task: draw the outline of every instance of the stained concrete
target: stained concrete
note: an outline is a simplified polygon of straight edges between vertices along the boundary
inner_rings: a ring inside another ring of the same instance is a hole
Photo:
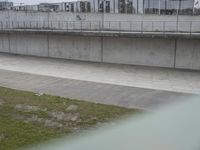
[[[19,34],[10,34],[10,52],[16,54],[30,55],[39,56],[48,56],[48,42],[47,35],[37,34],[23,34],[17,33]]]
[[[116,63],[127,64],[141,65],[152,66],[168,67],[171,68],[174,66],[174,60],[175,44],[175,40],[173,39],[168,39],[148,38],[131,38],[105,37],[103,43],[103,58],[104,62]]]
[[[200,41],[198,40],[183,39],[179,39],[177,42],[176,59],[176,68],[184,68],[200,70]]]
[[[0,34],[0,52],[9,52],[10,50],[9,38],[9,34]]]
[[[56,35],[49,35],[49,57],[61,58],[79,60],[83,60],[99,62],[101,61],[101,42],[99,37],[92,37],[74,36]]]

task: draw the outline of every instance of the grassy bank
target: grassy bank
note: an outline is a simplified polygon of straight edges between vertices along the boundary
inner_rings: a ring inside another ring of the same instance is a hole
[[[121,107],[98,104],[75,100],[68,99],[59,97],[42,94],[37,94],[30,92],[21,91],[0,87],[0,150],[13,150],[31,144],[38,143],[57,137],[74,133],[78,133],[83,130],[93,127],[102,125],[102,124],[119,118],[128,114],[135,114],[139,112],[138,110],[122,108]]]

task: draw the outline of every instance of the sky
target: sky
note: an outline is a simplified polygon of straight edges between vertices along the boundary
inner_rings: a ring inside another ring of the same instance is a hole
[[[75,0],[8,0],[14,2],[15,6],[17,3],[23,3],[27,5],[32,4],[36,4],[44,2],[49,2],[49,3],[53,2],[57,2],[70,1],[77,1]]]

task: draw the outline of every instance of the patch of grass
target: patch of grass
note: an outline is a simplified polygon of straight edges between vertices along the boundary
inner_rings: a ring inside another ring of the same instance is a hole
[[[138,114],[140,111],[136,109],[129,109],[115,106],[98,104],[76,100],[69,99],[55,96],[45,95],[38,95],[34,93],[16,90],[0,87],[0,135],[4,135],[0,139],[0,150],[14,150],[21,147],[26,146],[30,144],[38,143],[57,137],[70,134],[74,132],[79,132],[84,129],[91,127],[93,127],[99,123],[105,123],[129,114]],[[77,108],[69,111],[65,109],[73,105]],[[51,116],[51,114],[56,112],[61,116]],[[17,104],[18,105],[26,106],[23,108],[16,108]],[[31,108],[33,106],[40,108],[36,111]]]

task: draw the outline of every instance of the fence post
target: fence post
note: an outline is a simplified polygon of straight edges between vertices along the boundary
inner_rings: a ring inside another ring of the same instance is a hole
[[[152,33],[154,30],[154,22],[152,20]]]
[[[1,20],[1,28],[3,31],[3,22]]]
[[[190,37],[192,34],[192,20],[190,23]]]
[[[38,21],[37,20],[36,27],[38,30],[39,28]]]
[[[75,21],[73,21],[73,30],[75,30]]]
[[[179,23],[177,20],[176,26],[176,30],[178,33],[178,29]]]
[[[101,29],[101,21],[99,21],[99,32]]]
[[[121,32],[121,22],[119,20],[119,32]]]
[[[60,31],[60,21],[58,21],[58,28]]]
[[[91,21],[89,21],[89,30],[92,30],[91,23]]]
[[[143,35],[143,21],[141,21],[141,32]]]
[[[82,33],[82,20],[80,23],[80,28]]]
[[[30,20],[29,25],[30,23],[30,29],[32,29],[32,24]]]
[[[25,25],[26,27],[25,22],[26,21],[23,22],[24,28],[25,30]]]
[[[165,34],[165,21],[163,21],[163,34]]]
[[[12,30],[14,28],[14,24],[12,20],[12,28],[11,26]]]
[[[66,29],[68,32],[68,21],[66,21]]]

